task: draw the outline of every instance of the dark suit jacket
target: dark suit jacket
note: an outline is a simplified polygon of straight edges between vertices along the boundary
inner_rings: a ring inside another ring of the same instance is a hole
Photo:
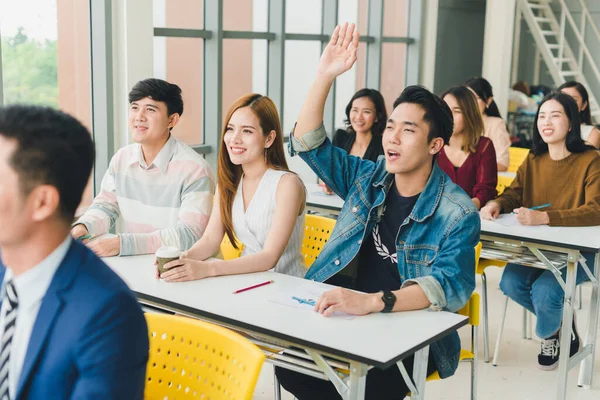
[[[146,365],[148,358],[149,345],[146,321],[134,295],[120,278],[85,246],[73,241],[64,259],[58,268],[43,299],[34,325],[17,387],[15,400],[36,399],[143,399]],[[0,283],[4,276],[6,269],[0,262]]]

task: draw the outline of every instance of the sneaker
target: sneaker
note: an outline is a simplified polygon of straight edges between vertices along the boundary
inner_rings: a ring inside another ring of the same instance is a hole
[[[540,352],[538,355],[538,367],[543,370],[553,370],[557,367],[559,359],[560,353],[560,343],[559,332],[547,339],[542,339],[541,344]]]
[[[538,355],[538,367],[543,370],[554,370],[558,364],[560,353],[560,341],[559,330],[556,334],[547,339],[542,339],[540,352]],[[576,326],[575,314],[574,313],[570,347],[570,357],[572,357],[580,350],[581,344],[580,338]]]

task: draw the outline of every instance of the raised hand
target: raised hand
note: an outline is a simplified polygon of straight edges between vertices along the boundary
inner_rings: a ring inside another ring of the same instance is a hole
[[[349,24],[346,22],[341,25],[336,26],[332,34],[331,39],[322,54],[317,73],[327,77],[334,78],[349,70],[353,65],[357,58],[356,54],[359,41],[359,34],[354,24]]]

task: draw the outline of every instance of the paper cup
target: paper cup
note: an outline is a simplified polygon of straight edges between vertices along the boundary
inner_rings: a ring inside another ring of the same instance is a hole
[[[178,248],[166,246],[162,246],[155,252],[157,262],[158,270],[160,274],[164,273],[167,269],[164,268],[164,265],[170,262],[178,259],[182,252]]]

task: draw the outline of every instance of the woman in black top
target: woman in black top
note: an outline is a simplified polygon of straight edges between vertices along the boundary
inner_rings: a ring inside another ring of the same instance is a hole
[[[333,145],[343,149],[352,155],[375,162],[379,155],[383,155],[382,138],[382,134],[385,128],[387,121],[387,113],[383,97],[379,91],[365,88],[356,92],[348,104],[345,111],[346,115],[346,129],[339,129],[336,131],[332,141]],[[333,194],[325,185],[321,183],[324,192],[328,194]]]

